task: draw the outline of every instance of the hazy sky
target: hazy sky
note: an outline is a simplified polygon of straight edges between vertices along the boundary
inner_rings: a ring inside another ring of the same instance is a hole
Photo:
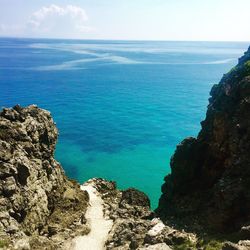
[[[217,41],[250,41],[250,0],[76,0],[72,1],[66,0],[0,0],[0,36],[31,37],[64,38],[109,39],[157,40],[201,40],[208,41],[212,40]]]

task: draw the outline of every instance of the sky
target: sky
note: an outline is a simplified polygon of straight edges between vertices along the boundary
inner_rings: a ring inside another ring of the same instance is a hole
[[[250,41],[250,0],[136,0],[53,0],[0,0],[0,37],[7,37],[55,38],[80,39],[104,39],[127,40],[175,40],[194,41]]]

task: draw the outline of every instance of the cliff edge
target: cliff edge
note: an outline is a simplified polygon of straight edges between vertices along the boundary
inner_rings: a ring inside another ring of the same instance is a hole
[[[242,226],[250,224],[250,114],[250,47],[245,55],[239,59],[238,65],[231,70],[228,74],[224,75],[219,84],[213,86],[205,120],[201,124],[202,128],[197,138],[188,138],[184,140],[178,145],[174,154],[171,160],[171,173],[165,177],[165,182],[162,188],[162,194],[157,212],[164,220],[169,220],[174,217],[176,222],[192,224],[195,228],[196,222],[214,231],[231,232],[239,230]]]
[[[80,185],[66,177],[62,168],[58,162],[54,159],[54,153],[58,132],[56,127],[49,112],[38,108],[34,105],[24,108],[17,105],[12,109],[4,109],[0,114],[0,241],[0,245],[12,245],[17,249],[27,249],[21,247],[26,245],[31,247],[31,249],[59,249],[62,243],[69,238],[74,236],[88,233],[89,230],[85,224],[85,220],[84,215],[87,208],[88,198],[87,193],[80,190]]]

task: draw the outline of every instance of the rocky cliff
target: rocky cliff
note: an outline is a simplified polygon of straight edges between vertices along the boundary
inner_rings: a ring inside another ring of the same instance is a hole
[[[213,86],[205,120],[201,124],[202,128],[197,138],[188,138],[184,140],[177,147],[174,155],[171,160],[171,174],[165,177],[165,182],[162,188],[162,194],[157,212],[162,218],[170,221],[173,217],[176,223],[183,222],[180,224],[188,224],[193,226],[197,223],[209,228],[214,231],[231,232],[236,231],[245,225],[250,225],[250,108],[250,47],[245,55],[239,59],[238,65],[231,70],[228,74],[224,75],[219,84]]]
[[[116,250],[128,250],[132,249],[145,250],[160,250],[183,249],[193,249],[192,246],[196,245],[197,239],[195,235],[191,233],[187,233],[183,230],[177,230],[174,228],[164,224],[159,218],[156,218],[154,213],[150,209],[150,202],[148,197],[142,192],[133,188],[130,188],[126,190],[120,190],[116,188],[116,183],[100,179],[93,179],[87,182],[87,183],[95,188],[102,199],[104,208],[103,209],[105,217],[112,220],[112,225],[105,242],[105,248],[101,248],[99,249]]]
[[[54,158],[54,153],[58,132],[49,112],[38,108],[35,105],[24,108],[16,106],[12,109],[4,109],[0,114],[0,246],[5,244],[12,245],[18,249],[23,249],[18,244],[29,246],[33,249],[51,249],[55,247],[60,248],[60,246],[66,239],[79,234],[84,234],[88,232],[88,228],[85,224],[84,215],[87,207],[88,197],[87,193],[80,190],[80,186],[75,182],[67,179],[60,165]]]

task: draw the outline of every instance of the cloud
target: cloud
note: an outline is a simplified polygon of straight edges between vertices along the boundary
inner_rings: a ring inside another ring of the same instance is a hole
[[[63,7],[53,4],[49,6],[45,6],[34,12],[29,19],[27,24],[27,28],[33,33],[44,36],[51,37],[55,36],[64,37],[77,37],[75,36],[81,37],[81,33],[87,33],[93,29],[87,25],[88,17],[84,9],[77,6],[71,5],[67,5]]]
[[[76,24],[81,26],[84,22],[88,20],[88,17],[84,9],[81,8],[76,6],[70,5],[65,6],[67,7],[61,7],[53,4],[47,7],[43,7],[37,11],[33,13],[29,21],[29,23],[30,23],[36,27],[38,27],[42,25],[44,21],[48,18],[55,18],[60,17],[68,18],[74,21],[75,21]]]
[[[88,17],[86,11],[81,7],[72,5],[60,6],[54,4],[50,4],[52,5],[42,7],[35,12],[31,13],[30,17],[26,19],[23,23],[14,24],[10,24],[0,23],[0,36],[35,37],[58,38],[86,38],[86,35],[95,32],[94,28],[88,25]]]

